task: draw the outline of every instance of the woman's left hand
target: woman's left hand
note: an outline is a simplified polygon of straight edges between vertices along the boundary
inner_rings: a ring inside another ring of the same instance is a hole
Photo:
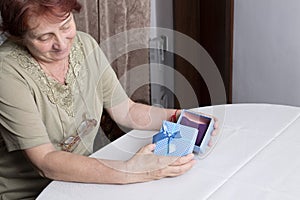
[[[217,118],[215,117],[213,117],[214,121],[214,129],[211,134],[211,136],[212,136],[216,136],[218,134],[219,130],[219,122]],[[211,137],[210,141],[209,141],[208,145],[210,148],[213,144],[213,140],[212,139],[214,138]]]
[[[161,179],[167,177],[173,177],[181,175],[185,173],[191,169],[195,163],[194,156],[193,154],[189,154],[185,156],[180,157],[166,156],[159,156],[154,154],[153,151],[155,147],[155,144],[149,144],[140,149],[130,160],[126,161],[126,172],[130,174],[127,181],[130,183],[135,182],[142,182]]]

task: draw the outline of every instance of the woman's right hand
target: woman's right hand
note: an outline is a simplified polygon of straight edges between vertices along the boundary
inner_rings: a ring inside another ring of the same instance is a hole
[[[142,182],[160,179],[166,177],[173,177],[181,175],[185,173],[192,168],[196,161],[193,159],[195,155],[191,154],[182,157],[162,156],[158,156],[153,153],[154,147],[155,149],[155,144],[149,144],[140,149],[133,157],[126,162],[126,170],[128,174],[128,182]]]

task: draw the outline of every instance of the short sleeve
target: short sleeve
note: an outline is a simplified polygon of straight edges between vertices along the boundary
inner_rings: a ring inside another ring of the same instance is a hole
[[[101,78],[102,87],[103,95],[103,104],[105,108],[109,108],[119,104],[127,99],[128,99],[128,97],[121,85],[114,72],[112,68],[110,67],[108,67],[104,72],[102,77]]]
[[[13,71],[11,66],[2,60],[0,63],[0,113],[1,135],[6,144],[8,151],[11,151],[29,148],[50,142],[46,129],[42,121],[35,103],[33,94],[32,94],[30,89],[26,82],[17,72]]]

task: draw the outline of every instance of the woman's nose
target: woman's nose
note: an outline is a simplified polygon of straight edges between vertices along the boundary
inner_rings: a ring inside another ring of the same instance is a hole
[[[63,35],[56,35],[53,45],[53,48],[56,50],[62,50],[66,49],[67,45],[67,38],[63,37]]]

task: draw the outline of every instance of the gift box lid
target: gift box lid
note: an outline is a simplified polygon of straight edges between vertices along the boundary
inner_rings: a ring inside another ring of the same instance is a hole
[[[195,142],[197,137],[198,131],[196,128],[194,128],[167,121],[163,121],[163,124],[161,129],[159,133],[155,134],[153,137],[153,143],[157,144],[156,145],[156,149],[155,147],[154,153],[158,155],[171,156],[183,156],[193,152]]]

